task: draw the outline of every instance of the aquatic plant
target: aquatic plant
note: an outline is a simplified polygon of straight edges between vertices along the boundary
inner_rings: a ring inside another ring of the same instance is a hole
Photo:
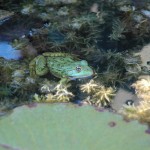
[[[7,33],[14,41],[12,42],[15,48],[21,49],[23,55],[26,59],[17,62],[22,64],[20,65],[11,65],[13,61],[9,62],[7,61],[0,63],[0,69],[2,70],[0,74],[0,81],[3,85],[6,81],[12,88],[12,90],[17,96],[22,94],[30,97],[30,100],[35,93],[44,98],[48,95],[49,99],[53,99],[55,94],[58,96],[56,90],[52,90],[54,86],[50,83],[45,83],[39,79],[34,80],[33,78],[27,77],[29,75],[14,77],[18,75],[16,70],[20,70],[23,66],[23,61],[27,66],[29,60],[33,57],[44,52],[67,52],[79,55],[81,59],[89,60],[90,65],[96,70],[99,82],[100,81],[103,86],[102,91],[112,91],[108,88],[118,86],[128,83],[125,81],[131,81],[136,80],[141,73],[149,74],[149,54],[146,58],[142,53],[148,53],[149,50],[141,52],[141,63],[139,57],[135,57],[133,53],[137,52],[139,48],[150,40],[149,36],[150,32],[149,19],[147,15],[149,9],[149,5],[148,1],[143,1],[139,3],[142,4],[143,8],[138,6],[138,2],[126,0],[121,1],[115,0],[108,0],[104,2],[104,0],[95,0],[94,2],[89,0],[82,1],[72,0],[69,1],[65,0],[57,0],[53,1],[49,0],[35,0],[34,2],[31,0],[20,2],[5,0],[7,1],[2,1],[1,8],[7,10],[13,10],[16,15],[10,22],[10,24],[2,27],[0,33],[7,31]],[[65,98],[68,101],[72,100],[73,96],[71,96],[70,89],[66,92],[61,89],[59,94],[63,97],[66,94],[70,99]],[[93,97],[87,89],[89,96],[88,98],[97,101],[97,96]],[[32,86],[33,90],[29,88],[30,82]],[[107,98],[102,96],[109,104]],[[25,34],[25,39],[20,37]],[[22,11],[24,14],[17,13]],[[101,97],[98,103],[101,103]],[[33,83],[37,81],[37,84]],[[36,24],[41,24],[36,26]]]
[[[89,94],[95,92],[95,90],[99,87],[97,83],[96,84],[94,80],[89,80],[91,81],[87,83],[83,85],[82,84],[80,88],[82,92],[87,92]]]
[[[28,99],[31,99],[31,95],[36,92],[38,88],[37,85],[37,80],[32,78],[27,75],[29,75],[28,71],[26,74],[26,67],[25,69],[23,65],[22,68],[14,71],[12,74],[11,78],[11,82],[9,84],[10,87],[12,92],[13,97],[17,97],[19,100],[20,101],[24,102],[25,101]]]
[[[103,73],[99,73],[99,77],[98,77],[100,81],[104,84],[112,86],[123,85],[125,82],[125,77],[123,75],[123,68],[119,69],[112,66],[113,67],[108,67],[108,68],[107,70],[102,72]]]
[[[52,5],[65,4],[73,4],[78,2],[78,0],[35,0],[36,3],[40,5],[46,6],[47,5]]]
[[[63,102],[70,102],[74,96],[73,93],[68,90],[68,88],[72,85],[69,83],[65,83],[65,84],[60,82],[59,85],[57,82],[53,81],[49,81],[48,79],[45,79],[37,82],[40,82],[38,86],[39,86],[39,93],[35,93],[33,96],[33,100],[37,102],[45,102],[52,103],[56,102],[54,103]]]
[[[70,101],[71,98],[74,97],[73,93],[68,91],[67,88],[71,85],[67,84],[69,85],[58,84],[56,87],[56,94],[54,95],[55,97],[58,101],[59,102],[65,102]]]
[[[40,102],[45,101],[45,96],[44,95],[40,95],[36,93],[33,95],[33,100],[37,102]]]
[[[132,84],[132,87],[135,88],[135,92],[140,101],[138,105],[139,106],[125,106],[123,110],[120,112],[128,119],[138,119],[139,121],[148,123],[150,126],[150,117],[149,119],[150,111],[150,76],[144,76],[142,77],[141,75],[141,79],[140,77],[136,82]]]
[[[119,20],[120,19],[115,19],[117,20],[114,20],[112,27],[112,29],[113,27],[112,32],[109,36],[111,40],[119,40],[121,38],[125,38],[125,35],[122,34],[125,32],[125,25],[123,24],[124,23]]]
[[[65,16],[69,15],[69,8],[65,6],[63,7],[62,7],[58,10],[57,14],[60,16]]]
[[[139,105],[138,106],[134,106],[133,104],[133,106],[129,106],[125,105],[123,107],[120,111],[121,114],[124,115],[125,119],[130,120],[134,119],[138,120],[143,123],[148,123],[146,124],[150,125],[150,117],[149,119],[150,111],[150,102],[148,101],[149,102],[145,101],[140,101]]]
[[[139,77],[139,81],[138,79],[133,85],[132,83],[132,87],[136,88],[135,89],[135,91],[138,97],[144,101],[150,101],[150,76],[149,75],[147,76]]]
[[[32,149],[41,150],[41,148],[45,149],[45,150],[49,149],[58,150],[58,149],[65,150],[81,150],[85,149],[88,150],[97,150],[100,146],[102,149],[113,150],[120,149],[124,150],[128,149],[132,149],[141,150],[144,146],[144,150],[148,150],[150,145],[149,142],[149,131],[145,125],[139,125],[137,121],[128,122],[124,121],[121,116],[113,113],[97,111],[93,108],[89,106],[84,106],[80,107],[72,105],[60,104],[38,104],[34,104],[26,105],[21,107],[15,108],[13,112],[0,120],[0,132],[3,136],[0,137],[0,149],[5,149],[6,147],[10,149],[26,149],[30,150]]]
[[[31,58],[36,56],[37,55],[37,51],[35,47],[33,46],[31,42],[29,42],[29,40],[26,36],[24,37],[23,37],[19,39],[14,39],[11,44],[16,50],[21,50],[22,57],[30,58],[31,56]]]
[[[100,32],[101,30],[96,26],[100,26],[96,23],[96,16],[95,16],[92,14],[81,14],[81,15],[76,17],[70,18],[66,18],[67,20],[62,25],[61,20],[62,18],[57,19],[57,21],[54,17],[54,20],[50,27],[47,28],[47,31],[48,30],[46,34],[43,33],[41,38],[43,38],[42,41],[44,42],[43,44],[46,49],[52,51],[65,51],[71,49],[71,51],[75,51],[73,50],[79,51],[81,47],[86,47],[93,44],[94,43],[97,37],[100,36]],[[37,39],[35,36],[35,40],[39,40],[40,41],[41,39]],[[37,47],[38,45],[33,44]],[[36,43],[41,43],[37,41]]]
[[[142,72],[142,70],[141,59],[139,55],[135,55],[135,53],[127,52],[129,51],[122,52],[118,52],[115,50],[108,50],[106,51],[102,49],[99,49],[95,47],[89,47],[88,49],[84,48],[81,50],[83,54],[90,62],[94,61],[93,63],[96,68],[97,69],[95,69],[98,75],[99,80],[104,84],[111,86],[121,85],[125,84],[126,81],[129,81],[137,79],[138,77]]]
[[[93,95],[94,100],[95,98],[96,100],[95,104],[99,106],[101,104],[105,106],[109,105],[112,99],[112,98],[115,94],[115,90],[111,87],[107,88],[103,86],[101,86],[99,90],[100,91],[96,91],[98,92]]]
[[[23,5],[23,7],[21,11],[22,14],[26,15],[30,15],[34,13],[35,15],[35,11],[36,11],[33,4],[29,3],[31,4]]]
[[[19,39],[14,39],[12,43],[11,44],[14,48],[19,50],[24,49],[27,44],[28,44],[29,40],[26,38],[21,38]]]
[[[56,91],[55,86],[56,88],[57,82],[51,80],[51,81],[47,79],[43,79],[41,83],[39,83],[39,91],[43,94],[52,93]]]
[[[1,57],[0,60],[0,70],[1,68],[0,77],[0,83],[5,83],[3,84],[8,83],[12,82],[11,81],[11,75],[13,71],[19,67],[19,63],[15,60],[5,60],[5,59]]]
[[[115,94],[115,89],[111,88],[113,87],[108,87],[108,88],[101,84],[96,83],[94,80],[89,80],[91,81],[87,83],[80,86],[80,88],[82,92],[86,92],[88,95],[86,99],[84,100],[90,104],[97,106],[108,106],[110,103],[112,99],[112,98]]]
[[[6,84],[7,85],[1,85],[0,88],[0,99],[1,101],[4,97],[8,97],[12,95],[12,92],[10,87]]]

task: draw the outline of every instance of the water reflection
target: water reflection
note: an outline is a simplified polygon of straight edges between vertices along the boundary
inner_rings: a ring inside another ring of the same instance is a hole
[[[17,50],[12,47],[8,42],[0,42],[0,57],[2,57],[9,60],[12,59],[18,60],[19,59],[22,57],[21,52],[20,50]]]

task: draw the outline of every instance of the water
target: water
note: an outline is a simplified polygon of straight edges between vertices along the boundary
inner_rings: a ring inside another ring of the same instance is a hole
[[[0,42],[0,57],[2,57],[8,60],[12,59],[17,60],[21,58],[22,57],[21,52],[20,50],[17,50],[11,46],[8,42]]]

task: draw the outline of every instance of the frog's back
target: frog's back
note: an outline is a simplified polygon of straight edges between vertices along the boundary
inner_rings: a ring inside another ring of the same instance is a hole
[[[50,70],[51,73],[56,76],[60,78],[61,78],[66,75],[66,72],[67,66],[71,66],[69,65],[73,63],[78,59],[74,57],[73,56],[73,55],[66,53],[55,53],[47,52],[42,54],[44,55],[42,56],[45,56],[47,60],[47,65]]]
[[[75,57],[72,57],[74,56],[68,53],[62,53],[58,52],[60,53],[54,52],[56,53],[50,52],[45,52],[44,54],[43,52],[43,57],[44,55],[47,59],[47,62],[49,67],[58,67],[59,68],[61,66],[69,64],[75,61]]]
[[[31,61],[29,65],[30,71],[31,76],[36,75],[37,75],[41,76],[46,74],[49,72],[50,72],[55,76],[59,78],[68,78],[72,80],[72,79],[83,78],[88,77],[93,75],[93,71],[88,65],[87,61],[78,59],[75,55],[70,54],[66,53],[55,53],[47,52],[40,55],[38,56]]]

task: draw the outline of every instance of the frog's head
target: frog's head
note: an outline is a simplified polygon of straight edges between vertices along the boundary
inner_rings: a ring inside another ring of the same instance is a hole
[[[87,61],[83,60],[81,61],[79,61],[72,64],[71,65],[67,71],[67,76],[72,80],[82,78],[90,77],[94,74],[93,70],[89,67]]]

